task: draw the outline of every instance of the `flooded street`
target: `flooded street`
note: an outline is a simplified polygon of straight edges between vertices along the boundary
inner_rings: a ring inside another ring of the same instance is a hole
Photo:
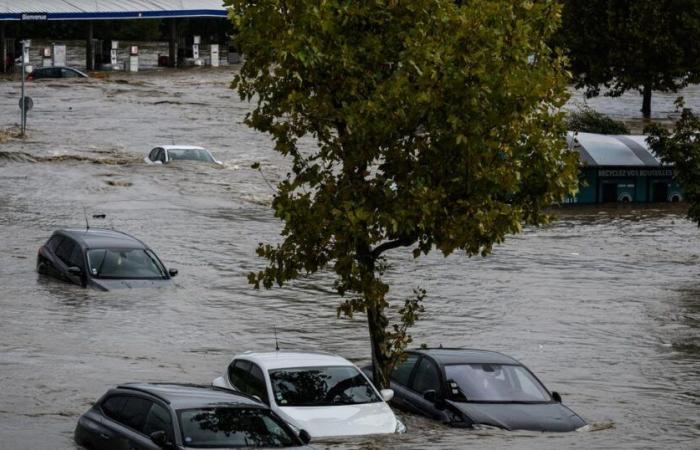
[[[35,82],[27,86],[36,106],[29,116],[29,136],[25,141],[9,138],[0,143],[0,370],[0,449],[75,449],[72,435],[77,419],[109,386],[130,381],[210,382],[223,373],[234,354],[247,350],[274,350],[273,327],[277,328],[281,349],[317,349],[338,353],[361,365],[369,360],[369,342],[363,315],[354,320],[336,319],[337,297],[333,294],[331,277],[321,274],[279,290],[256,291],[247,284],[246,274],[265,264],[253,253],[258,242],[276,242],[281,226],[268,207],[274,182],[287,172],[287,163],[272,149],[269,139],[240,123],[249,107],[228,87],[233,71],[224,69],[128,75],[112,74],[109,79]],[[414,261],[407,250],[392,252],[389,276],[396,305],[414,286],[427,288],[426,315],[413,330],[416,345],[486,348],[510,354],[531,368],[549,389],[560,392],[566,404],[592,424],[589,431],[562,434],[451,429],[415,416],[401,414],[409,433],[397,436],[313,443],[317,448],[632,449],[696,449],[700,447],[700,229],[684,219],[684,209],[657,206],[646,208],[570,208],[557,211],[560,220],[545,229],[529,229],[499,245],[488,258],[444,257],[434,254]],[[153,248],[167,266],[180,269],[173,288],[95,292],[41,277],[35,272],[36,252],[55,228],[84,225],[83,207],[89,214],[106,214],[106,219],[92,221],[92,227],[112,227],[135,235]],[[211,149],[224,167],[178,163],[165,166],[147,166],[142,160],[151,147],[172,143],[201,145]],[[0,128],[19,122],[17,82],[0,82]],[[597,99],[589,102],[594,108],[611,110],[616,118],[638,116],[641,99],[636,95],[617,100]],[[674,95],[656,95],[657,119],[672,115]],[[688,106],[700,108],[700,88],[695,86],[684,92]],[[259,160],[263,175],[249,167]]]

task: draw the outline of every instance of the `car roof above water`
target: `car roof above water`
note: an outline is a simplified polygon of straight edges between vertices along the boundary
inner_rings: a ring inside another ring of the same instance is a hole
[[[206,149],[200,146],[188,145],[162,145],[158,147],[165,149],[163,150],[166,150],[190,149],[205,150],[207,150]]]
[[[59,229],[54,233],[61,234],[70,237],[80,244],[84,248],[113,248],[136,249],[147,249],[148,247],[141,241],[125,233],[113,230],[101,229]]]
[[[520,362],[504,354],[492,351],[473,349],[445,348],[432,348],[430,349],[419,349],[409,350],[415,353],[423,354],[431,357],[442,365],[465,364],[501,364],[522,365]]]
[[[263,407],[258,401],[245,395],[228,390],[196,385],[171,383],[126,383],[118,386],[110,392],[115,393],[122,393],[132,391],[143,392],[166,401],[175,409],[204,408],[202,407],[226,406]]]
[[[262,368],[268,370],[286,368],[317,367],[326,366],[353,366],[353,364],[344,358],[328,353],[316,352],[273,351],[275,352],[247,352],[236,355],[236,359],[245,359],[257,364]]]

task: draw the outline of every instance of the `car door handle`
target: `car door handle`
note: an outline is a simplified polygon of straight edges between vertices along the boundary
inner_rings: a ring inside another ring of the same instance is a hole
[[[100,438],[101,438],[105,440],[110,440],[111,438],[112,437],[104,433],[101,433],[99,434]]]

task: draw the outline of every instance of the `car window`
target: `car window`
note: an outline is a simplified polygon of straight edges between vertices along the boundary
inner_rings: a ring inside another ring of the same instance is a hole
[[[269,404],[266,385],[263,373],[261,369],[255,364],[252,365],[249,375],[249,390],[248,394],[257,396],[264,402]]]
[[[438,370],[434,363],[424,357],[419,363],[412,383],[412,389],[419,393],[423,393],[429,390],[434,390],[439,392],[440,388]]]
[[[64,238],[60,244],[56,249],[55,254],[62,262],[70,267],[71,257],[76,246],[72,239],[68,238]]]
[[[64,68],[62,68],[61,71],[62,77],[65,78],[73,78],[81,76],[76,72],[72,70]]]
[[[213,158],[208,151],[201,149],[185,148],[169,149],[168,152],[168,156],[169,160],[173,161],[178,160],[188,160],[210,162],[214,162]]]
[[[80,268],[84,270],[84,261],[82,249],[79,245],[74,245],[69,261],[69,266],[75,266]]]
[[[119,415],[123,407],[126,402],[127,398],[126,396],[112,396],[104,401],[101,406],[102,410],[106,416],[118,421],[120,416]]]
[[[552,400],[546,390],[531,373],[522,366],[514,365],[488,364],[463,364],[461,365],[448,365],[445,369],[447,378],[459,389],[453,389],[453,397],[458,401],[513,402],[548,402]]]
[[[128,397],[126,402],[119,415],[120,417],[120,422],[133,429],[139,431],[143,430],[145,423],[146,417],[152,405],[152,402],[148,400],[136,397]]]
[[[163,162],[161,163],[165,163],[166,159],[165,156],[165,152],[163,149],[159,149],[158,152],[156,160]]]
[[[152,251],[141,249],[92,249],[87,252],[91,275],[96,278],[119,279],[163,279],[167,277],[165,269]]]
[[[149,158],[151,161],[155,161],[157,158],[157,154],[159,150],[159,148],[153,148],[149,154]]]
[[[409,354],[402,362],[397,365],[391,375],[391,379],[396,382],[407,387],[408,385],[411,373],[415,365],[419,355]]]
[[[372,386],[364,376],[353,366],[330,366],[326,367],[309,367],[276,369],[269,372],[275,402],[280,406],[287,407],[305,407],[362,404],[380,402],[381,400]]]
[[[153,403],[151,408],[146,417],[145,423],[143,428],[143,432],[145,435],[149,435],[154,432],[159,431],[164,431],[168,436],[170,441],[172,441],[172,421],[170,413],[166,408],[157,403]]]
[[[178,410],[178,414],[183,443],[188,448],[263,448],[295,447],[300,444],[298,438],[292,434],[291,430],[268,410],[260,408],[244,408],[219,407],[213,408]]]
[[[229,369],[229,379],[231,383],[234,387],[242,392],[247,392],[247,383],[248,378],[247,376],[251,366],[251,364],[249,361],[241,360],[237,360],[232,363]]]
[[[48,249],[55,253],[56,249],[61,242],[63,238],[61,236],[57,235],[50,238],[46,245]]]

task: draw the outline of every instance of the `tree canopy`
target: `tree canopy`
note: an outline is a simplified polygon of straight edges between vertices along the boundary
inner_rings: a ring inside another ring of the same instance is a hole
[[[674,175],[683,189],[685,200],[689,205],[688,217],[700,225],[700,118],[691,109],[683,108],[681,103],[682,112],[680,118],[676,123],[672,132],[656,123],[645,130],[649,135],[647,140],[654,152],[666,162],[674,165]]]
[[[629,90],[636,90],[643,94],[642,112],[646,116],[650,115],[652,90],[675,92],[689,83],[700,79],[700,48],[697,44],[700,39],[700,3],[696,0],[565,0],[562,30],[563,45],[569,48],[569,56],[577,87],[585,87],[589,96],[601,94],[601,88],[605,88],[605,95],[617,96]]]
[[[468,255],[486,254],[509,234],[519,232],[524,224],[541,224],[547,220],[543,209],[563,199],[577,184],[576,156],[566,150],[562,106],[568,98],[565,60],[547,45],[560,20],[558,1],[467,0],[379,0],[360,2],[345,0],[226,0],[238,30],[237,44],[247,57],[232,85],[242,98],[255,104],[245,123],[272,136],[276,150],[290,159],[291,171],[279,184],[272,204],[276,216],[284,222],[281,244],[260,243],[257,253],[267,261],[267,268],[249,275],[252,284],[269,288],[321,270],[335,272],[335,289],[342,298],[337,314],[367,313],[377,386],[388,386],[388,373],[412,339],[407,331],[423,310],[424,291],[415,285],[414,295],[400,303],[400,320],[391,323],[387,309],[390,305],[389,287],[382,277],[388,267],[386,252],[408,246],[416,258],[436,248],[446,257],[458,249]],[[313,146],[300,143],[301,137],[313,138]]]

